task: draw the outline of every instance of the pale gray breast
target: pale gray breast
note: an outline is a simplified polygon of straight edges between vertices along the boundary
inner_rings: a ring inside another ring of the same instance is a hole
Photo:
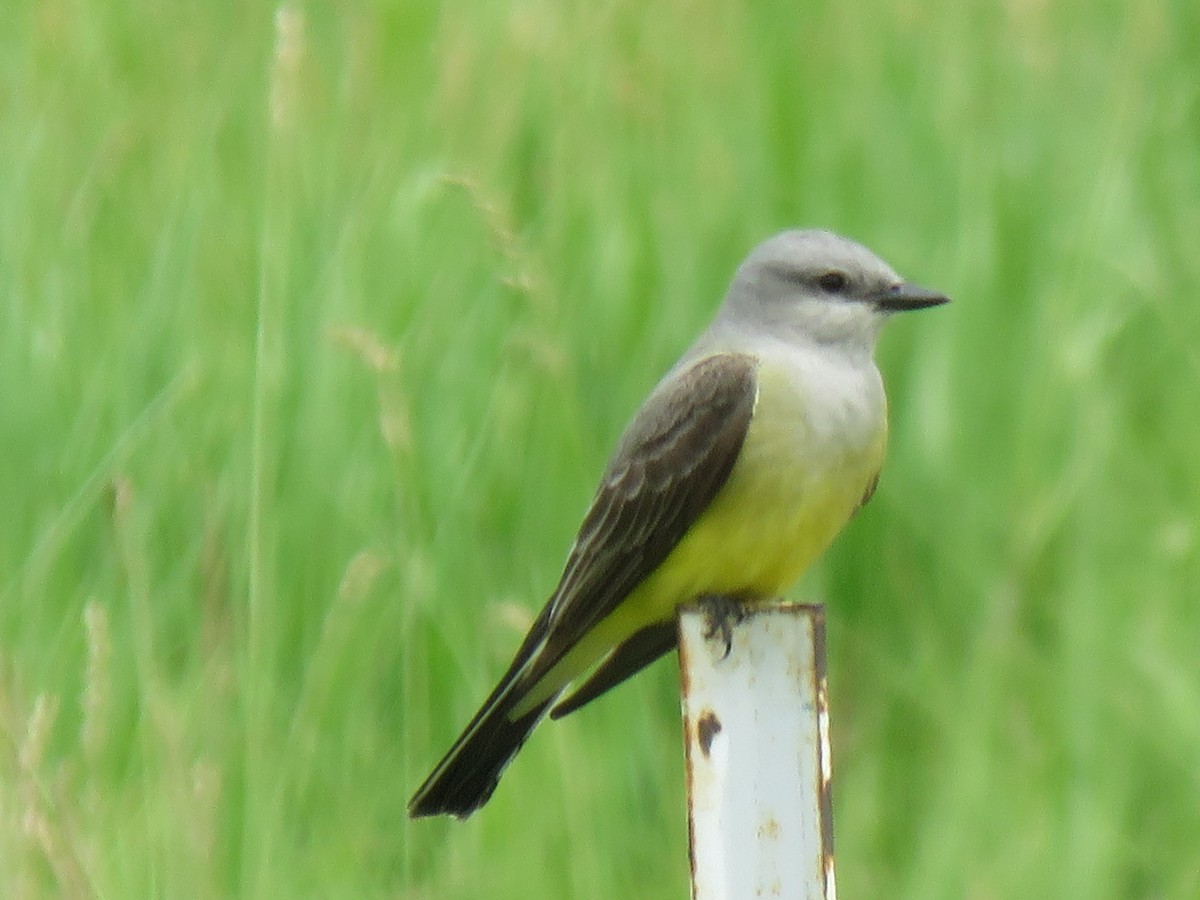
[[[764,345],[758,354],[764,365],[760,371],[772,372],[781,381],[778,401],[781,412],[795,422],[809,451],[821,449],[834,454],[872,454],[886,428],[886,400],[879,371],[869,355],[848,355],[835,348],[816,347],[799,349],[790,345]]]

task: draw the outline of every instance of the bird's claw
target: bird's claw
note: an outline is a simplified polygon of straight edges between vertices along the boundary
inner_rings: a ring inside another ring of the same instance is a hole
[[[703,611],[705,618],[704,640],[709,641],[719,636],[725,647],[721,659],[727,658],[732,650],[733,628],[745,617],[745,609],[742,603],[726,595],[707,595],[697,599],[697,604]]]

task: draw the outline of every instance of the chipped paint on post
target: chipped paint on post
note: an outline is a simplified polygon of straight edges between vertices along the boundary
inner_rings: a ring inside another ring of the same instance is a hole
[[[682,609],[679,619],[681,679],[687,766],[692,894],[694,900],[739,900],[756,896],[835,900],[832,818],[832,783],[823,607],[781,603],[749,609],[738,621],[723,620],[719,629],[712,625],[713,610],[704,604]]]

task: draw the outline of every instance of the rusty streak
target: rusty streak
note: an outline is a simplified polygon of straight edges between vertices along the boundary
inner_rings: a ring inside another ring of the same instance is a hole
[[[706,708],[700,715],[697,725],[697,734],[701,749],[706,759],[710,754],[711,746],[715,737],[722,729],[721,723],[713,711]]]

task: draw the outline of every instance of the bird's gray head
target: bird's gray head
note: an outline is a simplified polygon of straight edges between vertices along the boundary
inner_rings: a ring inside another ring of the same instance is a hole
[[[892,313],[928,307],[947,302],[945,295],[904,282],[889,265],[858,243],[824,230],[796,230],[779,233],[757,246],[739,267],[717,320],[719,325],[739,329],[747,327],[779,336],[782,340],[844,345],[871,351],[883,321]]]

